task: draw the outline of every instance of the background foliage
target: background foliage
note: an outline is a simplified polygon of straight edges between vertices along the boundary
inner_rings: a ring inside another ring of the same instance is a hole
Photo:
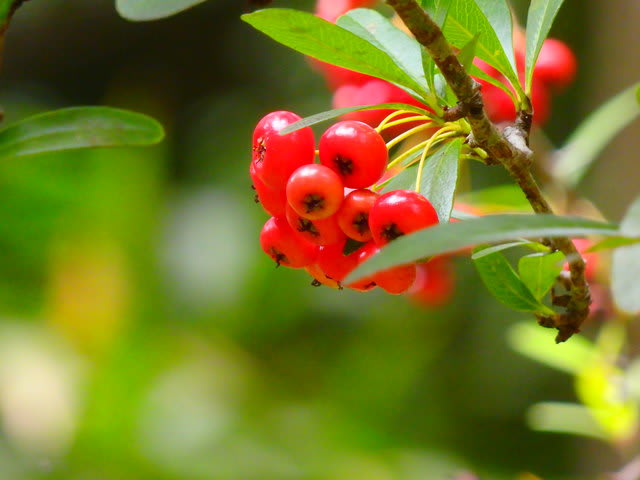
[[[169,137],[160,147],[57,153],[0,163],[0,474],[5,478],[193,479],[248,478],[396,479],[443,478],[465,467],[499,480],[526,469],[549,478],[575,477],[619,467],[618,451],[599,441],[532,431],[527,424],[528,407],[542,401],[576,401],[570,377],[532,362],[509,347],[507,338],[523,352],[529,343],[510,329],[520,319],[489,297],[467,258],[456,262],[457,288],[451,304],[429,312],[398,297],[311,288],[301,272],[275,268],[256,243],[264,217],[254,203],[247,173],[250,134],[258,117],[280,107],[306,115],[328,109],[329,95],[302,57],[265,40],[238,19],[249,5],[238,1],[211,1],[159,23],[130,24],[119,18],[111,1],[31,1],[18,12],[8,36],[0,97],[10,123],[43,110],[79,104],[105,104],[142,111],[162,120]],[[602,2],[566,1],[553,32],[576,47],[581,66],[577,87],[555,101],[548,137],[559,144],[591,108],[640,77],[638,62],[607,62],[625,55],[637,59],[637,44],[623,34],[634,30],[635,2],[619,2],[603,13]],[[636,153],[640,148],[637,124],[625,131],[627,142],[612,146],[580,187],[615,221],[638,193]],[[474,186],[498,185],[506,180],[502,171],[474,171]],[[311,1],[282,1],[278,5],[311,10]]]

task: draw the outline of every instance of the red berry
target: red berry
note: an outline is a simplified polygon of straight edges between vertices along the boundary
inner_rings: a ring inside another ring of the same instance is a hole
[[[395,190],[382,195],[375,202],[370,212],[369,219],[369,225],[375,242],[379,245],[384,245],[398,237],[439,223],[437,213],[429,201],[423,196],[415,191],[405,190]]]
[[[305,218],[313,220],[326,218],[334,214],[339,208],[343,199],[344,189],[341,178],[333,170],[323,165],[315,164],[308,164],[297,169],[291,176],[287,184],[286,193],[288,202],[296,213]]]
[[[344,255],[344,251],[346,239],[334,245],[320,247],[318,255],[317,263],[321,270],[330,278],[340,282],[358,265],[358,257],[355,252],[348,255]]]
[[[307,219],[297,214],[290,205],[287,205],[286,212],[286,217],[289,224],[295,231],[307,241],[319,245],[329,245],[337,243],[345,239],[345,235],[340,228],[335,215],[329,217],[324,219],[312,220]]]
[[[255,165],[255,171],[265,184],[276,189],[284,189],[290,175],[299,167],[313,162],[315,157],[315,144],[313,132],[309,126],[285,135],[279,135],[278,132],[287,126],[301,119],[297,114],[285,111],[276,111],[267,115],[260,120],[253,133],[253,150],[252,161]]]
[[[407,265],[402,265],[378,272],[373,275],[370,280],[374,282],[378,286],[387,292],[393,294],[400,294],[406,292],[412,285],[416,278],[416,268],[415,264],[409,264]],[[358,250],[359,254],[359,263],[363,262],[371,256],[377,253],[381,249],[373,242],[369,242]]]
[[[326,82],[329,89],[333,91],[344,85],[362,85],[374,79],[373,77],[341,67],[320,61],[316,59],[309,58],[312,67],[324,76]]]
[[[341,177],[345,186],[351,188],[365,188],[376,182],[384,173],[388,159],[388,153],[384,139],[371,127],[365,123],[354,121],[341,121],[331,126],[322,136],[319,143],[319,155],[321,164],[330,168]]]
[[[294,232],[285,219],[281,218],[272,217],[265,224],[260,234],[260,243],[263,250],[268,255],[278,264],[293,268],[300,268],[314,263],[317,257],[318,251],[318,247],[308,242],[301,238]]]
[[[566,87],[574,80],[577,69],[577,63],[576,58],[572,51],[564,42],[549,37],[542,45],[534,71],[534,77],[539,80],[549,85],[558,89],[562,89]]]
[[[479,81],[482,85],[482,94],[486,110],[488,115],[491,120],[497,123],[506,122],[513,122],[516,117],[516,112],[515,107],[511,99],[507,93],[495,86],[483,81]],[[532,86],[532,101],[534,112],[533,122],[538,125],[544,124],[548,118],[550,109],[550,97],[545,85],[539,82],[534,79]],[[501,81],[505,81],[502,76]]]
[[[316,15],[328,21],[333,22],[340,16],[352,9],[373,6],[377,0],[318,0],[316,4]]]
[[[345,84],[334,92],[333,103],[333,108],[340,108],[363,105],[371,105],[385,103],[404,103],[422,108],[427,108],[415,99],[405,91],[386,81],[378,79],[372,79],[365,83],[353,84]],[[394,111],[390,109],[374,109],[353,112],[343,115],[343,119],[361,121],[373,127],[377,127],[381,121]],[[385,137],[392,138],[423,122],[410,122],[384,130]],[[411,114],[398,115],[395,120],[405,118]]]
[[[284,189],[280,190],[271,188],[262,181],[256,173],[254,161],[250,166],[250,173],[255,190],[257,199],[267,213],[275,217],[283,217],[285,214],[287,204],[286,193]]]
[[[444,257],[434,257],[426,263],[420,263],[416,265],[416,279],[408,294],[412,299],[421,304],[428,307],[433,307],[440,306],[448,302],[453,295],[455,282],[453,270],[448,259]]]
[[[597,273],[601,267],[598,252],[586,252],[589,248],[593,246],[593,242],[591,240],[584,238],[577,238],[572,240],[577,250],[581,255],[585,262],[585,275],[588,281],[594,281]],[[570,269],[567,262],[563,267],[565,271]]]
[[[372,239],[368,221],[370,211],[372,207],[379,195],[371,190],[363,189],[358,189],[350,192],[345,198],[340,209],[336,215],[338,223],[341,229],[348,237],[361,242],[366,242]]]
[[[329,286],[331,288],[337,289],[341,288],[340,283],[337,281],[327,276],[317,264],[312,264],[304,267],[307,272],[315,279],[312,285],[316,286],[323,285]]]

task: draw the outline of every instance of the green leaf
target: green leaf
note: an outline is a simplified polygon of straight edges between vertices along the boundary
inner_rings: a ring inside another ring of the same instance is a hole
[[[640,283],[638,280],[640,277],[640,243],[616,249],[613,254],[612,265],[612,288],[613,298],[616,304],[621,310],[634,314],[640,312]],[[625,235],[629,237],[640,237],[640,196],[632,204],[625,215],[620,226],[620,231]]]
[[[457,55],[458,59],[460,63],[465,69],[468,73],[471,70],[475,56],[479,34],[476,34],[465,46],[461,48]]]
[[[462,202],[478,206],[482,211],[489,210],[494,211],[499,210],[506,211],[504,210],[531,212],[531,207],[526,197],[520,188],[512,184],[505,184],[480,190],[472,191],[464,194],[461,199]]]
[[[400,109],[428,116],[433,115],[429,111],[410,105],[402,103],[383,103],[385,104],[364,105],[334,109],[309,116],[299,121],[293,123],[282,129],[279,133],[282,135],[287,134],[305,127],[336,118],[342,115],[356,111],[380,109],[389,109],[396,110]]]
[[[547,252],[551,249],[540,243],[523,240],[517,240],[519,241],[510,242],[491,246],[481,249],[477,250],[472,254],[471,258],[474,260],[483,256],[488,255],[492,253],[497,252],[516,247],[527,247],[538,252]]]
[[[610,237],[599,242],[593,245],[586,250],[587,253],[600,251],[609,249],[613,249],[618,248],[624,246],[632,245],[640,243],[640,238],[614,237]]]
[[[518,271],[521,279],[537,300],[541,300],[548,292],[554,284],[563,267],[564,254],[560,252],[552,253],[537,253],[519,258]]]
[[[204,1],[205,0],[116,0],[116,8],[118,12],[123,18],[134,21],[145,21],[161,19],[175,14],[192,7]]]
[[[514,101],[514,95],[510,88],[498,79],[492,77],[483,71],[477,66],[473,63],[468,73],[473,76],[501,89]]]
[[[434,21],[437,24],[441,27],[443,26],[446,20],[449,8],[451,4],[451,0],[418,0],[423,9],[427,11]]]
[[[365,40],[387,54],[393,61],[400,68],[419,85],[423,88],[418,92],[424,96],[430,106],[438,105],[432,90],[430,94],[423,66],[422,52],[420,44],[396,27],[385,17],[376,11],[364,8],[360,8],[350,11],[337,19],[337,25]]]
[[[546,39],[558,11],[565,0],[531,0],[528,13],[526,31],[525,81],[525,91],[529,94],[531,91],[531,86],[534,67],[544,40]]]
[[[471,40],[475,35],[479,34],[477,50],[477,56],[500,71],[514,85],[518,85],[512,39],[512,18],[510,10],[505,0],[452,0],[444,30],[445,37],[455,46],[461,48]]]
[[[610,141],[626,126],[636,119],[640,113],[640,108],[636,100],[636,91],[640,86],[639,82],[613,97],[591,114],[580,124],[567,141],[562,149],[558,151],[557,158],[552,171],[554,177],[573,189],[579,184],[591,165]]]
[[[449,221],[451,214],[458,176],[458,168],[460,152],[462,143],[462,139],[455,139],[439,150],[427,160],[423,170],[420,185],[420,191],[431,203],[436,210],[440,222],[444,223]]]
[[[583,336],[573,337],[571,342],[564,343],[560,346],[551,341],[555,336],[555,332],[547,329],[542,329],[530,322],[514,324],[508,331],[507,340],[512,349],[529,358],[550,367],[574,376],[582,371],[594,355],[593,344]]]
[[[14,4],[16,4],[18,0],[0,0],[0,25],[5,26],[7,25]]]
[[[243,15],[242,19],[258,30],[284,45],[302,53],[322,61],[376,77],[401,85],[419,93],[426,88],[401,69],[388,54],[351,32],[309,13],[290,9],[270,8]]]
[[[455,223],[441,224],[400,237],[386,246],[377,254],[371,257],[350,274],[345,284],[394,266],[409,263],[431,256],[459,250],[463,248],[479,244],[511,241],[522,237],[526,238],[567,236],[575,237],[593,234],[616,236],[620,234],[616,226],[582,218],[538,214],[540,215],[494,215],[479,217]]]
[[[510,264],[500,251],[480,257],[474,259],[474,263],[485,285],[494,297],[502,303],[517,311],[553,314],[553,311],[538,301],[516,273]]]
[[[547,432],[552,432],[591,437],[604,441],[606,443],[615,443],[615,441],[601,426],[594,417],[594,410],[580,404],[557,402],[541,402],[532,406],[527,413],[527,420],[529,425],[532,430]]]
[[[164,135],[162,126],[155,120],[147,116],[129,111],[105,107],[74,107],[44,113],[27,118],[0,131],[0,158],[14,158],[56,151],[100,147],[135,146],[151,145],[160,142]]]
[[[416,164],[406,168],[394,176],[386,183],[380,193],[386,193],[391,191],[400,189],[409,190],[415,190],[416,172]],[[422,152],[417,152],[415,156],[420,156]]]

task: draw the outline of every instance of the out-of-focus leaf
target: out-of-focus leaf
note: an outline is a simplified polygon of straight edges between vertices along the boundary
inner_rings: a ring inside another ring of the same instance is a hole
[[[557,158],[552,169],[552,175],[556,178],[572,188],[579,184],[591,165],[610,141],[625,127],[638,117],[640,113],[640,107],[636,101],[636,90],[640,87],[640,82],[626,89],[609,100],[588,116],[576,129],[562,148],[557,153]]]
[[[553,310],[542,304],[533,296],[531,291],[526,286],[501,252],[496,252],[474,259],[474,264],[482,279],[484,284],[494,297],[502,303],[517,311],[530,312],[538,312],[546,314],[553,314]]]
[[[595,244],[590,247],[585,251],[586,253],[618,248],[624,246],[632,245],[640,243],[640,238],[613,237],[610,237]]]
[[[564,433],[572,435],[580,435],[590,437],[609,442],[610,438],[595,420],[589,408],[579,404],[555,402],[544,402],[536,404],[530,408],[527,414],[527,420],[530,427],[534,430],[539,431]]]
[[[328,63],[386,80],[406,87],[418,93],[427,88],[425,84],[420,84],[398,66],[390,56],[376,46],[345,29],[309,13],[292,9],[270,8],[243,15],[241,18],[255,28],[282,44],[304,54]]]
[[[409,263],[438,254],[459,250],[465,247],[481,244],[509,241],[521,238],[530,238],[568,236],[573,237],[595,234],[606,235],[619,235],[620,233],[615,225],[603,223],[582,218],[550,215],[489,215],[454,223],[440,224],[398,238],[386,246],[377,254],[371,257],[357,268],[344,282],[348,283],[396,265]]]
[[[558,11],[565,0],[532,0],[529,7],[526,30],[525,80],[525,91],[530,94],[534,66],[543,43],[547,37],[554,20]]]
[[[423,170],[420,182],[420,192],[429,200],[436,210],[440,222],[444,223],[449,221],[451,214],[458,176],[458,168],[460,151],[462,143],[461,139],[455,139],[439,150],[427,160]]]
[[[635,313],[640,312],[640,282],[637,281],[640,276],[640,244],[634,244],[616,249],[613,254],[612,269],[612,288],[613,298],[617,306],[621,309],[630,313]],[[638,197],[629,208],[622,221],[620,227],[621,232],[625,235],[631,237],[640,237],[640,197]]]
[[[396,110],[400,109],[428,116],[432,114],[426,110],[410,105],[402,103],[383,103],[385,104],[366,105],[347,107],[321,112],[302,119],[291,124],[279,131],[282,136],[305,127],[336,118],[342,115],[356,111],[383,109],[389,109]]]
[[[595,358],[580,371],[576,378],[576,390],[578,397],[587,407],[611,440],[621,440],[629,438],[637,430],[638,418],[638,407],[636,401],[628,395],[620,386],[624,377],[621,369],[609,362],[606,355],[602,355]]]
[[[201,3],[206,0],[116,0],[116,8],[118,12],[123,18],[134,21],[145,21],[161,19],[178,13]]]
[[[0,131],[0,158],[13,158],[56,151],[100,147],[137,146],[156,144],[162,139],[164,134],[162,126],[156,121],[148,116],[128,111],[106,107],[74,107],[44,113],[27,118]]]
[[[536,299],[540,300],[544,297],[554,284],[557,277],[562,270],[564,255],[561,251],[548,254],[542,254],[538,253],[526,256],[520,258],[518,265],[518,271],[523,282],[528,288]]]
[[[373,10],[364,8],[358,8],[350,11],[337,19],[337,25],[365,40],[384,52],[409,76],[418,84],[422,86],[420,93],[431,106],[436,106],[435,96],[429,89],[423,66],[422,52],[420,44],[396,27],[385,17]]]
[[[448,16],[444,28],[445,37],[455,46],[461,48],[479,33],[477,56],[497,69],[514,84],[518,85],[518,79],[516,74],[512,40],[512,18],[510,9],[504,0],[452,0]]]
[[[565,372],[571,375],[576,375],[594,355],[594,348],[592,343],[583,336],[574,336],[571,341],[558,345],[552,342],[555,334],[551,329],[542,329],[530,322],[523,322],[513,325],[508,331],[507,340],[511,348],[517,352],[531,359],[557,370]]]

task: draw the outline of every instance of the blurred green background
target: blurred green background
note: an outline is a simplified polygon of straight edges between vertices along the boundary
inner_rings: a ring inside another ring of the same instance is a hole
[[[0,165],[0,479],[128,480],[273,479],[380,480],[446,479],[466,468],[488,479],[505,480],[524,470],[553,478],[582,478],[619,467],[620,455],[604,442],[530,431],[526,423],[526,409],[538,400],[575,400],[571,378],[521,357],[507,346],[505,331],[521,318],[491,299],[467,259],[456,259],[457,288],[453,300],[444,308],[425,310],[402,297],[310,287],[305,272],[278,268],[260,250],[257,237],[266,216],[254,203],[248,172],[251,132],[258,119],[269,111],[287,108],[304,116],[330,108],[330,94],[302,57],[276,44],[238,20],[250,7],[244,0],[211,0],[174,18],[137,25],[120,19],[109,0],[30,0],[18,12],[8,35],[0,87],[0,101],[9,124],[31,113],[68,105],[105,104],[143,111],[163,121],[169,136],[157,148],[105,150],[42,156]],[[558,143],[600,102],[640,78],[637,30],[640,14],[636,0],[613,2],[567,0],[552,33],[573,45],[581,63],[575,88],[555,100],[553,117],[546,131]],[[625,130],[625,138],[611,147],[580,189],[615,221],[638,191],[640,132],[637,124]],[[507,177],[490,168],[472,180],[478,187],[502,182]],[[275,1],[275,5],[312,10],[311,0]],[[521,12],[527,2],[514,2]]]

